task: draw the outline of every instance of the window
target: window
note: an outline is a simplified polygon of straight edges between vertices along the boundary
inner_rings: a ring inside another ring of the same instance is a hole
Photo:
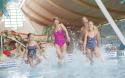
[[[24,20],[25,22],[24,16],[20,9],[19,8],[12,5],[13,6],[10,6],[8,7],[9,17],[3,16],[5,24],[5,27],[11,27],[15,29],[19,27],[22,27],[23,25]]]

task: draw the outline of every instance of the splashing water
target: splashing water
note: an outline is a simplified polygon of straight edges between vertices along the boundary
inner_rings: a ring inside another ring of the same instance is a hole
[[[94,65],[91,66],[84,55],[77,49],[74,49],[72,54],[66,54],[63,60],[63,64],[59,65],[58,65],[56,61],[57,61],[56,55],[55,50],[56,52],[55,48],[51,47],[47,47],[46,50],[45,54],[47,58],[47,60],[43,60],[39,65],[34,68],[30,68],[29,66],[24,63],[19,66],[21,67],[8,68],[4,69],[0,69],[0,78],[123,78],[125,75],[125,63],[117,59],[107,60],[103,63],[99,60],[95,60],[95,61]]]
[[[81,51],[78,48],[78,40],[77,42],[75,38],[79,38],[74,36],[76,35],[74,34],[72,34],[73,40],[72,48],[70,47],[72,52],[66,54],[63,60],[63,63],[59,65],[57,63],[57,59],[56,52],[55,48],[51,46],[47,46],[45,49],[45,55],[47,59],[44,59],[40,64],[33,68],[32,68],[23,62],[19,60],[18,61],[20,65],[18,66],[20,67],[6,68],[0,69],[0,78],[124,78],[125,74],[125,65],[124,61],[117,59],[118,58],[112,59],[108,59],[104,61],[106,62],[101,62],[101,60],[99,59],[94,59],[94,65],[90,65],[88,60],[85,55],[83,55]],[[102,47],[101,52],[103,53],[105,51]]]

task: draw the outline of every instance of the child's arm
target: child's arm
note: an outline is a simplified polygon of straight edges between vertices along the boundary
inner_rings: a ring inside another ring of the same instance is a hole
[[[35,43],[38,51],[40,51],[40,46],[36,41]]]
[[[86,49],[87,38],[88,32],[86,30],[85,34],[83,46],[84,52]]]
[[[81,46],[82,44],[83,46],[83,28],[81,28],[79,38]]]
[[[23,54],[23,58],[24,58],[28,55],[25,55],[28,53],[27,46],[29,45],[26,45],[25,50]]]
[[[96,34],[97,46],[99,47],[100,35],[100,33],[98,29],[96,30]]]

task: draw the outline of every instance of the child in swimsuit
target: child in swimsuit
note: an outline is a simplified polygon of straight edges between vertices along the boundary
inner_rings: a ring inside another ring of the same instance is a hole
[[[38,44],[34,41],[32,36],[34,36],[30,33],[28,34],[28,38],[27,51],[27,59],[26,63],[29,63],[31,67],[35,67],[33,66],[36,65],[36,64],[40,63],[40,59],[39,58],[36,54],[37,48],[38,48]],[[37,62],[35,65],[34,63],[34,61],[38,61]]]
[[[84,41],[84,47],[83,45],[84,49],[84,52],[86,52],[86,56],[87,56],[90,62],[90,64],[93,64],[93,58],[96,50],[97,44],[97,40],[96,36],[97,34],[96,29],[95,29],[92,21],[89,21],[89,24],[88,29],[85,34]]]

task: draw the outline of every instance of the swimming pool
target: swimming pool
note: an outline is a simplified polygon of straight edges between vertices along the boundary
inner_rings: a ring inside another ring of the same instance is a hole
[[[125,76],[125,64],[124,60],[115,59],[105,60],[105,62],[101,62],[100,60],[94,59],[96,60],[94,64],[95,65],[89,65],[88,61],[87,60],[83,54],[79,51],[75,49],[74,48],[74,52],[71,54],[67,54],[64,59],[63,61],[64,63],[60,65],[59,66],[56,62],[55,49],[51,47],[48,47],[46,50],[46,54],[47,60],[45,60],[40,64],[34,68],[31,68],[25,64],[24,63],[22,64],[18,67],[8,68],[4,69],[0,69],[0,78],[124,78]]]

